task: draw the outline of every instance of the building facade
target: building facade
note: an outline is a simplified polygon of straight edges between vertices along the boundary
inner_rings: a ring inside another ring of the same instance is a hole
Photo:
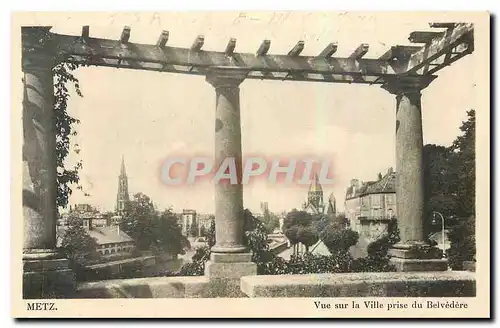
[[[193,228],[191,227],[194,225],[197,232],[199,228],[197,224],[196,216],[197,218],[196,210],[188,209],[183,209],[181,216],[181,219],[182,233],[184,236],[188,236],[192,233],[190,233]]]
[[[387,231],[388,224],[392,218],[397,218],[395,182],[396,175],[392,168],[389,168],[386,174],[377,181],[362,182],[357,179],[353,179],[346,192],[345,205],[345,211],[349,227],[360,234],[360,239],[363,238],[366,243],[374,241],[384,235]]]

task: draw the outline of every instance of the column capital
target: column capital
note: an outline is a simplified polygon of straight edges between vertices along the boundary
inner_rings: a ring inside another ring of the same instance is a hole
[[[427,75],[425,76],[397,76],[389,78],[385,78],[386,82],[382,86],[382,88],[393,94],[397,96],[401,96],[405,94],[416,94],[420,95],[421,90],[427,87],[437,76],[433,75]]]
[[[216,88],[226,87],[229,88],[237,88],[243,82],[247,75],[247,72],[240,69],[241,68],[225,67],[210,67],[206,76],[206,81]]]
[[[50,33],[51,26],[39,26],[34,27],[22,27],[22,61],[23,69],[29,69],[32,67],[46,68],[48,67],[52,68],[54,64],[57,51],[57,46],[55,43],[54,34]]]

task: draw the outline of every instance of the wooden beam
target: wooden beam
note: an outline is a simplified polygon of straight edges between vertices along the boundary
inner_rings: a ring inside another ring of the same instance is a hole
[[[230,38],[230,40],[229,40],[224,53],[225,53],[226,56],[233,56],[235,47],[236,45],[236,39],[234,38]]]
[[[162,49],[163,49],[168,41],[169,37],[169,31],[163,30],[159,37],[156,46]]]
[[[191,51],[199,52],[201,49],[204,43],[204,36],[199,34],[193,43],[191,47]]]
[[[82,27],[82,31],[81,35],[82,39],[87,40],[89,39],[89,26],[84,26]]]
[[[130,43],[125,47],[116,47],[116,41],[107,39],[92,38],[92,42],[84,43],[79,36],[51,34],[54,41],[61,53],[71,56],[78,56],[82,58],[102,58],[111,61],[106,66],[115,67],[118,59],[122,60],[121,67],[130,67],[125,63],[142,62],[151,70],[166,71],[161,68],[166,64],[189,68],[194,67],[192,74],[201,74],[197,69],[219,66],[226,67],[236,67],[246,71],[256,71],[272,73],[279,72],[310,73],[301,79],[306,82],[312,74],[331,74],[348,75],[363,72],[365,76],[385,76],[394,75],[394,69],[385,61],[374,59],[363,59],[358,61],[348,58],[322,58],[314,56],[299,56],[293,57],[285,55],[278,55],[256,56],[250,53],[234,53],[233,57],[228,57],[224,51],[204,51],[203,56],[193,56],[190,48],[179,48],[166,45],[164,49],[160,49],[156,44],[148,45],[144,44]],[[30,46],[29,42],[36,42],[36,38],[25,37],[23,42]],[[100,66],[97,60],[95,65]]]
[[[420,46],[403,46],[397,45],[399,46],[393,46],[385,53],[383,55],[379,57],[379,61],[380,60],[390,61],[395,59],[400,60],[409,59],[411,55],[412,54],[422,49],[422,47]]]
[[[269,50],[271,42],[270,40],[263,40],[261,44],[256,53],[256,56],[265,56]]]
[[[458,24],[456,23],[449,23],[444,22],[440,23],[431,23],[428,25],[432,28],[453,28]]]
[[[408,38],[410,42],[415,43],[428,43],[432,42],[433,39],[440,38],[444,35],[444,32],[435,32],[419,31],[415,31],[410,34],[409,38]]]
[[[357,60],[361,58],[368,52],[369,46],[368,44],[362,44],[348,57],[354,59],[356,59]]]
[[[317,57],[319,58],[323,58],[327,59],[331,57],[337,51],[337,47],[338,47],[336,42],[332,43],[329,43],[321,52]]]
[[[407,68],[404,74],[409,74],[417,72],[417,71],[428,63],[433,61],[437,58],[450,51],[459,44],[462,43],[464,39],[469,40],[473,46],[474,39],[473,41],[474,24],[467,24],[461,23],[454,26],[456,27],[443,37],[434,39],[421,50],[413,54],[412,54]]]
[[[305,45],[304,41],[298,41],[296,45],[289,51],[288,56],[293,56],[291,57],[299,56],[300,54],[303,50]]]
[[[120,39],[120,43],[124,44],[128,43],[130,38],[131,28],[129,26],[125,26],[122,32]]]

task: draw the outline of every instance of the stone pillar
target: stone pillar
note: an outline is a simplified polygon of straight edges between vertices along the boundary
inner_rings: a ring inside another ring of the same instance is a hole
[[[389,252],[392,264],[400,271],[435,271],[447,269],[446,260],[442,260],[442,254],[438,248],[430,247],[424,240],[423,230],[424,208],[423,149],[422,117],[421,108],[421,90],[428,86],[433,79],[432,77],[406,77],[390,81],[382,87],[396,95],[397,106],[396,111],[396,175],[397,219],[401,240]]]
[[[57,254],[56,250],[56,220],[57,216],[56,197],[57,186],[56,181],[56,138],[55,133],[53,79],[52,70],[53,64],[53,56],[40,50],[29,53],[23,53],[22,63],[24,92],[23,101],[23,148],[22,152],[23,178],[23,193],[22,198],[24,226],[23,253],[23,294],[25,298],[50,298],[66,294],[74,282],[73,274],[68,268],[68,261]]]
[[[205,79],[215,88],[216,96],[215,131],[215,151],[214,168],[218,168],[226,158],[235,158],[238,180],[238,184],[231,184],[228,180],[215,184],[215,208],[216,242],[211,251],[211,258],[205,266],[205,275],[210,278],[212,296],[221,297],[238,297],[243,295],[240,289],[240,278],[243,276],[256,274],[256,264],[251,262],[251,255],[243,244],[244,222],[243,195],[243,187],[241,183],[242,169],[241,129],[240,116],[239,86],[245,78],[246,74],[241,69],[217,67],[210,69]]]

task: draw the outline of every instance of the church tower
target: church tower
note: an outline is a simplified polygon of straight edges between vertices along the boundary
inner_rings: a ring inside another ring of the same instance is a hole
[[[121,169],[119,177],[118,191],[117,194],[117,201],[115,211],[116,209],[117,214],[122,215],[124,210],[125,210],[125,204],[129,201],[128,184],[128,179],[126,173],[124,159],[122,155]]]
[[[309,188],[308,195],[308,204],[312,204],[311,205],[318,210],[322,209],[323,205],[323,192],[321,184],[319,183],[319,179],[316,173],[315,173],[312,181]]]
[[[331,193],[328,203],[327,215],[331,217],[335,217],[337,214],[336,205],[336,201],[335,197],[333,193]]]

